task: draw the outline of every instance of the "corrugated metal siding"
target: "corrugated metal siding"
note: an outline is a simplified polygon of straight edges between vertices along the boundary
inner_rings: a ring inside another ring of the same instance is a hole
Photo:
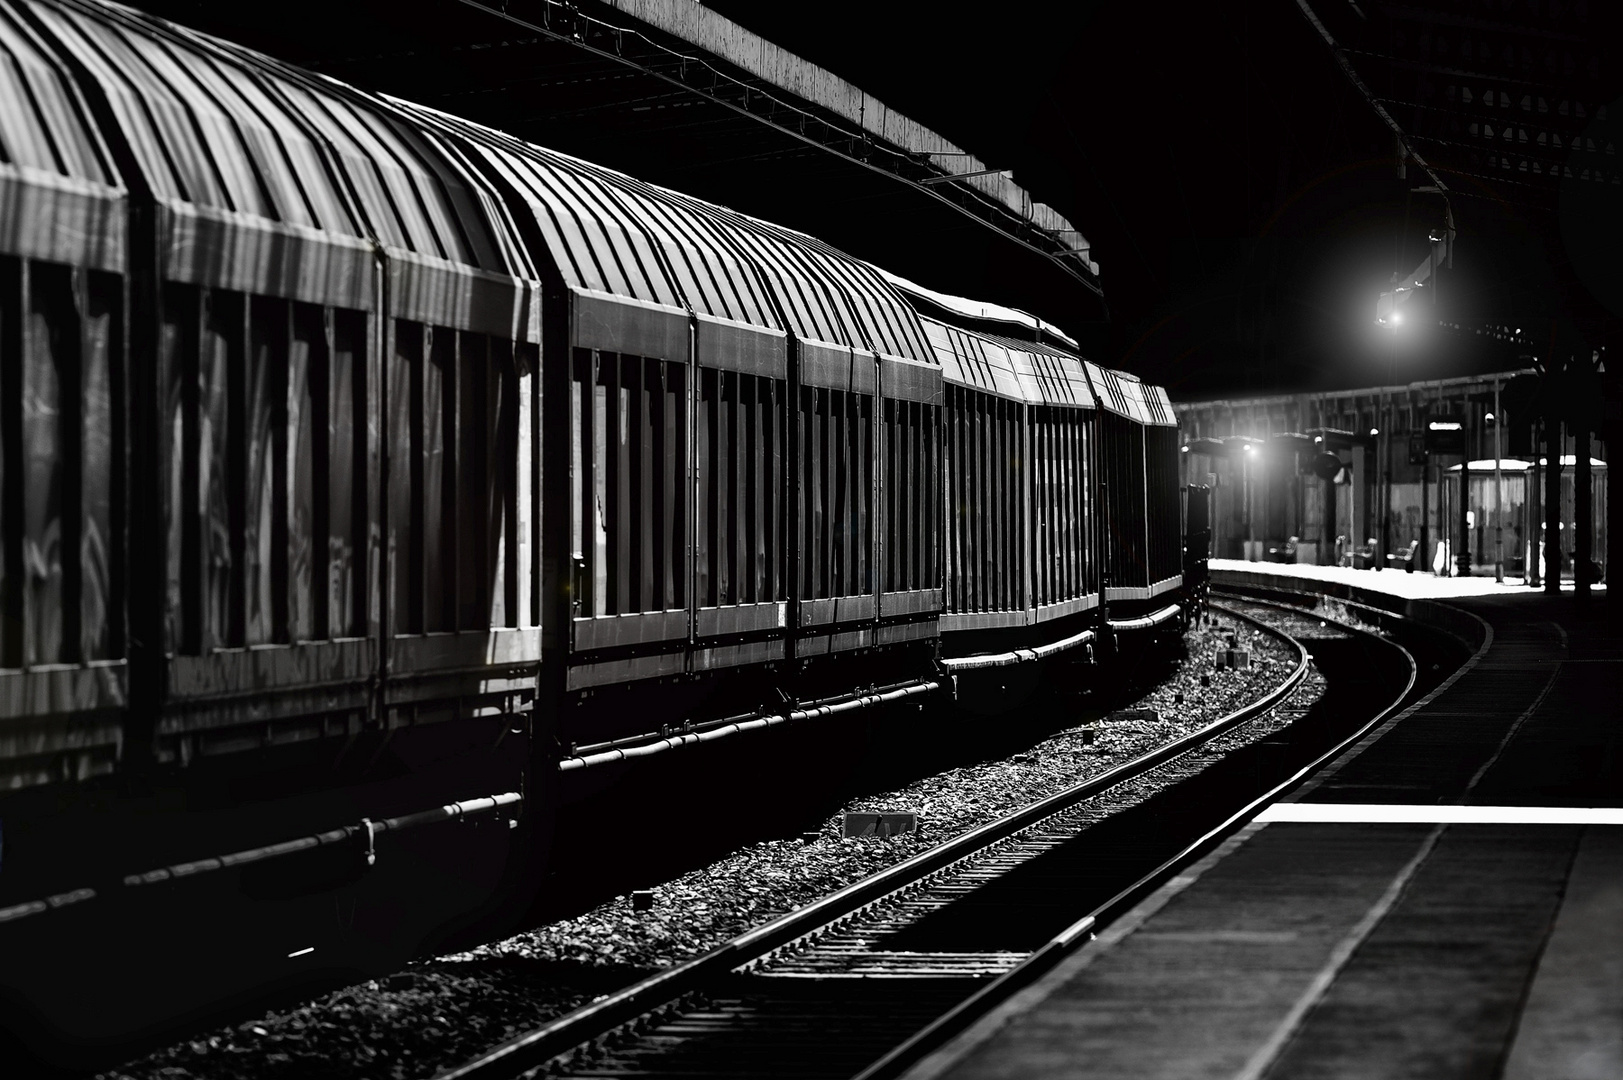
[[[806,386],[801,389],[800,445],[796,449],[801,472],[802,510],[800,598],[808,600],[871,597],[875,590],[873,500],[874,484],[874,399],[871,395],[830,388]],[[846,618],[872,618],[872,605],[832,606],[825,621],[842,621]]]
[[[1097,592],[1091,489],[1094,433],[1097,422],[1096,411],[1043,405],[1032,409],[1032,436],[1035,476],[1032,501],[1035,518],[1034,603],[1040,615],[1045,609],[1063,607]]]
[[[123,184],[65,62],[17,8],[0,5],[0,205],[7,207],[0,219],[0,253],[123,273],[126,256],[126,210]]]
[[[1182,534],[1179,494],[1181,482],[1181,441],[1177,427],[1158,426],[1147,428],[1145,436],[1148,502],[1147,523],[1150,544],[1148,576],[1152,585],[1173,577],[1181,577],[1183,571]]]
[[[1021,623],[1059,617],[1092,607],[1098,589],[1093,547],[1091,476],[1097,410],[1079,358],[1048,346],[960,330],[925,319],[926,332],[940,353],[950,386],[945,421],[947,497],[947,608],[956,627],[969,628]]]
[[[18,18],[16,11],[0,9],[0,53],[6,60],[0,64],[0,160],[6,164],[109,187],[118,185],[117,173],[110,162],[67,72],[30,26]]]
[[[1007,398],[955,385],[948,389],[944,442],[946,486],[946,610],[953,615],[1024,612],[1027,606],[1026,588],[1030,527],[1027,503],[1025,405]]]
[[[1150,423],[1157,426],[1177,427],[1177,420],[1167,392],[1163,387],[1145,384],[1143,388],[1144,397],[1148,411]]]
[[[26,6],[43,30],[87,68],[155,198],[168,210],[159,250],[170,279],[352,308],[371,307],[375,241],[391,256],[391,291],[396,310],[428,321],[533,340],[536,323],[528,260],[481,179],[402,123],[391,105],[240,48],[124,9],[69,0],[41,0]]]
[[[1103,524],[1108,596],[1111,589],[1141,589],[1149,586],[1149,556],[1147,550],[1147,522],[1144,426],[1108,408],[1101,417],[1099,453],[1105,518]]]
[[[67,65],[21,10],[0,4],[0,224],[0,719],[116,709],[125,702],[121,659],[125,656],[124,589],[124,402],[117,392],[123,381],[128,201],[121,180]],[[0,737],[0,760],[34,754],[53,779],[65,763],[47,756],[55,749],[69,749],[80,770],[107,771],[116,752],[118,730],[105,711],[100,719],[16,730]]]
[[[535,657],[533,578],[519,551],[536,551],[529,500],[528,377],[536,366],[537,292],[523,244],[486,180],[383,102],[231,45],[116,7],[65,0],[0,3],[0,42],[30,53],[10,68],[12,86],[27,86],[38,116],[53,116],[56,166],[85,173],[64,189],[82,199],[108,178],[97,140],[122,148],[141,175],[130,186],[156,199],[157,310],[127,320],[117,278],[0,261],[1,302],[59,324],[50,333],[78,346],[53,362],[83,400],[54,400],[57,423],[36,426],[39,446],[77,469],[78,506],[56,528],[98,554],[95,577],[62,569],[63,593],[51,601],[61,628],[35,637],[62,653],[71,635],[86,660],[118,653],[121,627],[116,573],[128,557],[156,580],[168,698],[219,700],[159,719],[158,760],[260,744],[224,731],[247,715],[231,700],[253,695],[255,724],[309,713],[312,678],[338,688],[320,708],[335,714],[367,710],[379,659],[365,640],[379,628],[381,580],[394,604],[393,630],[475,631],[490,686],[502,662]],[[123,402],[111,399],[128,327],[156,391],[157,461],[140,460],[132,491],[151,511],[130,517],[139,550],[117,551],[109,521]],[[58,204],[43,218],[58,236],[84,233],[79,249],[57,245],[47,256],[78,266],[124,271],[124,223]],[[0,155],[15,161],[40,149],[20,137],[12,101],[0,100]],[[443,665],[468,666],[442,641],[439,663],[406,663],[425,686]],[[391,517],[381,569],[373,556],[386,500]],[[384,454],[396,459],[388,492],[380,485]],[[91,116],[111,117],[113,128],[95,131]],[[54,392],[43,383],[29,392],[45,403]]]

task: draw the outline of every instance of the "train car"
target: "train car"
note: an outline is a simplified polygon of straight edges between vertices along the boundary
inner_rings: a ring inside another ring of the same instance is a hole
[[[1074,341],[1024,312],[937,293],[892,275],[886,275],[920,310],[933,345],[941,356],[948,386],[944,470],[948,486],[948,515],[943,525],[947,551],[948,611],[942,622],[944,665],[955,672],[1000,666],[1084,647],[1090,657],[1096,629],[1113,648],[1118,631],[1165,628],[1188,603],[1178,491],[1169,487],[1179,450],[1166,391],[1080,358]],[[1115,567],[1119,584],[1106,588],[1106,568]],[[1107,617],[1104,600],[1115,600],[1116,615]]]
[[[809,237],[420,106],[354,90],[233,45],[97,0],[0,0],[0,403],[0,948],[0,990],[27,1031],[74,1044],[119,1038],[286,975],[288,958],[372,970],[433,944],[449,925],[526,902],[545,868],[547,824],[565,774],[786,721],[952,692],[955,673],[1080,655],[1111,629],[1158,624],[1184,585],[1174,430],[1164,392],[1080,358],[1074,343],[1029,315],[923,291]],[[69,946],[99,957],[95,980],[57,961]],[[144,992],[143,973],[159,966],[179,995]],[[259,934],[210,933],[249,922]]]
[[[949,390],[943,471],[947,479],[947,614],[943,620],[944,649],[951,657],[984,641],[1038,645],[1084,623],[1100,601],[1093,509],[1093,441],[1098,409],[1078,358],[1057,348],[926,320],[926,329],[942,358]]]
[[[209,955],[169,947],[226,917],[215,885],[171,901],[163,883],[221,871],[220,855],[256,852],[341,826],[523,788],[540,640],[524,553],[535,546],[530,477],[540,289],[525,246],[488,183],[384,103],[248,52],[109,5],[62,2],[0,6],[6,89],[0,100],[8,204],[0,268],[3,482],[0,739],[0,927],[7,933],[0,993],[21,994],[71,1042],[113,1037],[263,978],[266,955],[308,947],[324,955],[337,930],[331,895],[258,895],[231,910],[275,927],[265,936],[224,935]],[[399,844],[373,877],[350,953],[398,956],[452,917],[498,896],[514,842],[502,829],[431,848]],[[139,972],[170,962],[190,1002],[141,992]],[[65,942],[98,956],[103,977],[90,980],[60,961]],[[343,858],[364,867],[375,837],[371,825]]]
[[[667,715],[727,716],[788,688],[857,686],[899,649],[927,659],[941,607],[938,542],[940,474],[924,465],[937,456],[942,374],[913,312],[872,269],[803,236],[454,119],[399,103],[422,123],[450,133],[524,212],[514,213],[542,260],[545,353],[568,363],[543,366],[551,401],[540,456],[557,485],[544,492],[542,556],[569,607],[556,611],[556,662],[544,665],[561,700],[559,740],[574,747],[648,734],[642,701]]]
[[[1089,378],[1096,391],[1103,414],[1100,426],[1099,453],[1106,602],[1124,614],[1141,615],[1160,598],[1182,589],[1182,562],[1178,484],[1182,464],[1176,423],[1165,389],[1146,385],[1135,376],[1086,362]]]

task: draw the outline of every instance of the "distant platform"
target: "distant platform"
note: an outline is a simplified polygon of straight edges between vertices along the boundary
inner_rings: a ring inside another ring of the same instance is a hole
[[[1323,1078],[1614,1080],[1623,1076],[1623,696],[1623,637],[1604,603],[1580,603],[1512,582],[1327,567],[1222,561],[1212,565],[1231,579],[1247,571],[1348,585],[1416,599],[1435,598],[1492,628],[1471,660],[1430,694],[1388,719],[1221,845],[907,1074],[908,1080],[1044,1080],[1079,1077],[1143,1080]]]
[[[1318,565],[1218,559],[1212,559],[1209,564],[1212,571],[1251,572],[1308,580],[1327,581],[1383,592],[1409,599],[1443,599],[1494,595],[1501,596],[1542,594],[1542,587],[1529,587],[1523,578],[1507,576],[1503,583],[1496,582],[1491,574],[1465,577],[1438,577],[1427,571],[1406,572],[1402,570],[1385,569],[1377,571]],[[1574,582],[1564,580],[1561,591],[1568,594],[1574,593]],[[1598,584],[1591,587],[1597,594],[1605,595],[1606,585]]]

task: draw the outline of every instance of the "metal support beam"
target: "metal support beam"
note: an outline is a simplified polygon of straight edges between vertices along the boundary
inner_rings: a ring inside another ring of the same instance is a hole
[[[875,139],[861,119],[850,127],[841,119],[830,119],[822,107],[801,107],[768,86],[742,80],[704,58],[678,52],[631,26],[617,26],[583,13],[563,0],[526,0],[499,4],[486,0],[458,0],[465,5],[544,37],[623,64],[751,119],[789,137],[904,184],[955,209],[1012,242],[1048,260],[1101,299],[1096,267],[1075,244],[1080,235],[1062,218],[1001,178],[995,183],[985,178],[1003,170],[951,172],[919,160],[919,154],[960,155],[938,137],[913,124],[914,131],[941,143],[943,148],[894,146]],[[660,16],[663,20],[707,19],[736,36],[748,33],[697,5],[685,5],[681,12],[664,11],[661,4],[620,2],[613,5],[628,11],[628,20],[647,8],[647,17]],[[937,184],[939,180],[980,178],[980,184]],[[1052,227],[1037,224],[1031,216],[1042,210]],[[806,64],[809,74],[834,79]],[[676,24],[663,31],[678,36]]]

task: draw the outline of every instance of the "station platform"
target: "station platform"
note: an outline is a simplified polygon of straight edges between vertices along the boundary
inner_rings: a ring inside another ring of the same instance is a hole
[[[911,1079],[1076,1078],[1502,1078],[1506,1080],[1615,1080],[1623,1075],[1623,639],[1604,602],[1473,578],[1224,562],[1213,566],[1232,582],[1252,572],[1335,581],[1347,576],[1362,591],[1441,601],[1487,624],[1472,660],[1423,699],[1388,720],[1044,976],[905,1074]]]
[[[1497,595],[1512,596],[1541,592],[1540,588],[1528,586],[1522,577],[1507,576],[1503,582],[1497,582],[1491,574],[1482,575],[1438,577],[1427,571],[1408,572],[1391,569],[1374,570],[1297,564],[1211,559],[1208,566],[1216,573],[1260,573],[1274,576],[1335,583],[1355,588],[1381,592],[1408,599],[1450,599],[1464,597]],[[1596,596],[1604,597],[1608,587],[1603,583],[1590,586]],[[1574,594],[1574,584],[1571,580],[1562,582],[1562,593]]]

